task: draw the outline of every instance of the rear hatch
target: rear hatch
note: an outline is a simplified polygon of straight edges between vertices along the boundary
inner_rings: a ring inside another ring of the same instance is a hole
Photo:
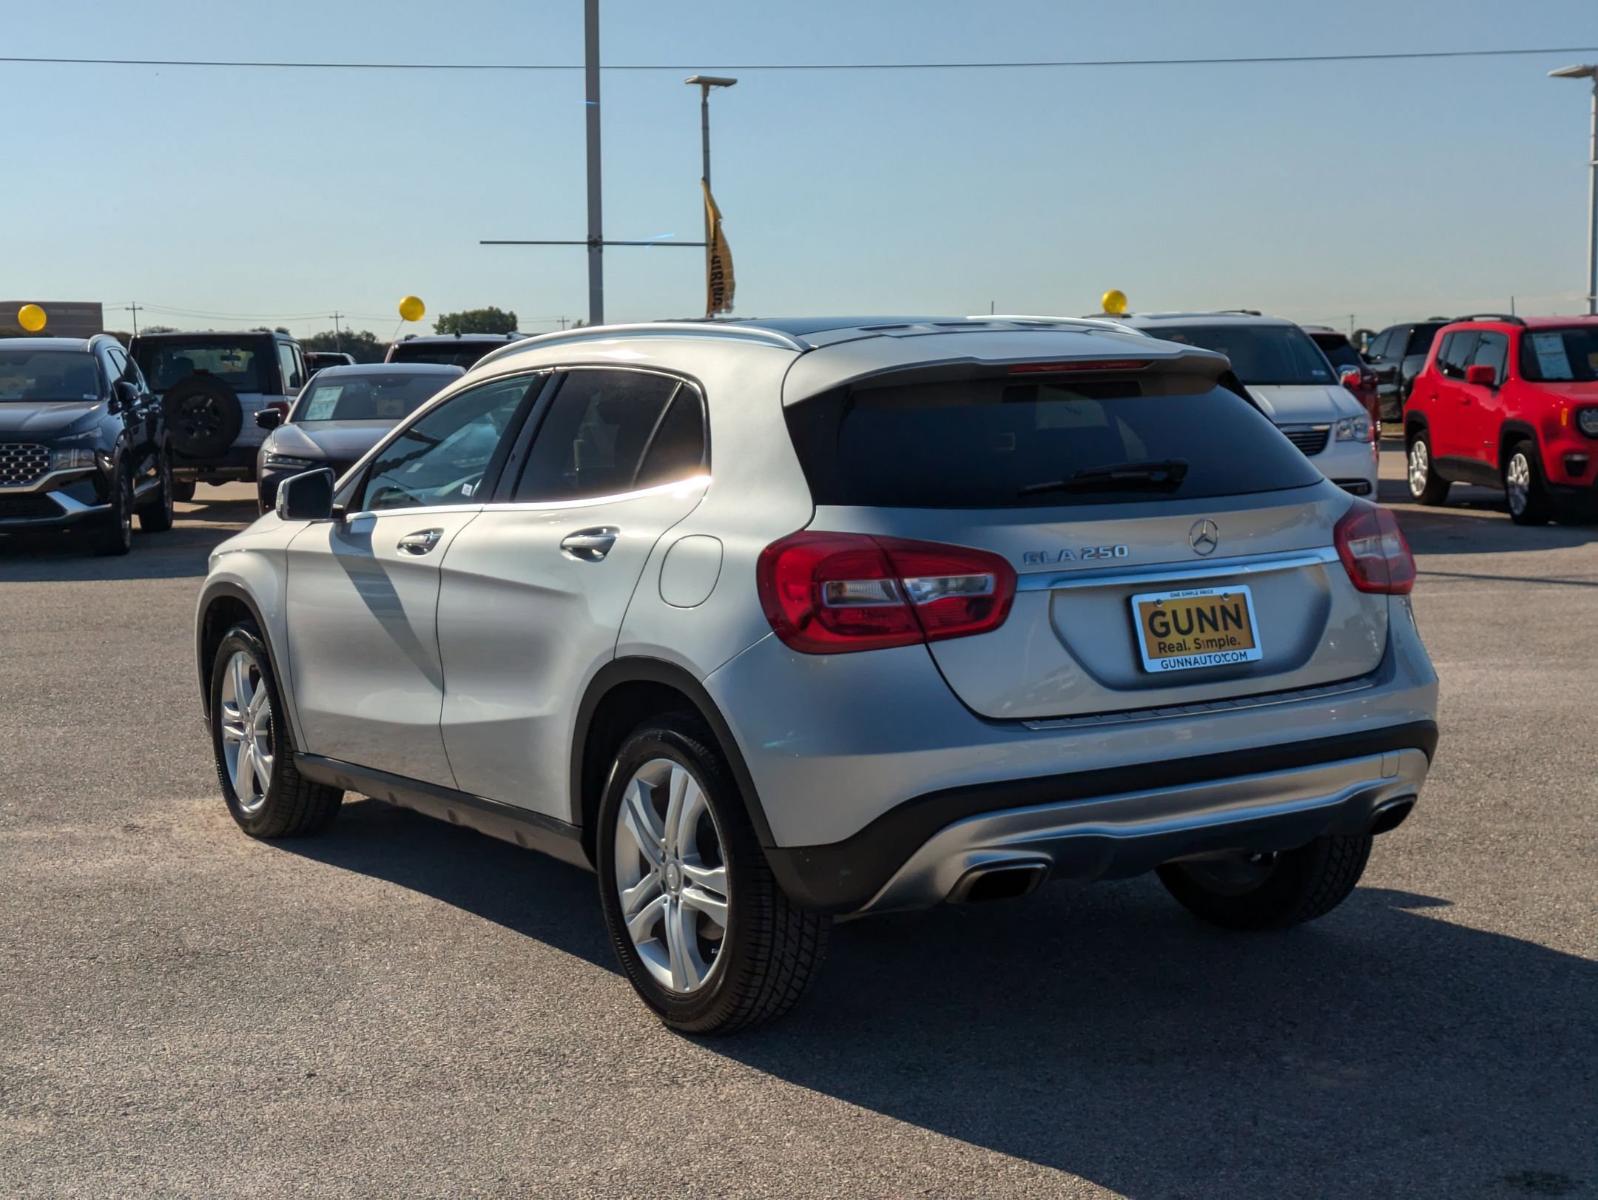
[[[1217,383],[1223,360],[1192,354],[1159,362],[963,364],[878,377],[802,399],[785,410],[817,507],[811,529],[968,546],[1002,556],[1017,572],[1017,591],[1007,619],[991,632],[930,642],[928,649],[949,685],[969,708],[992,719],[1037,719],[1205,703],[1336,683],[1374,671],[1387,639],[1387,596],[1356,590],[1333,547],[1333,527],[1350,505],[1241,394]]]

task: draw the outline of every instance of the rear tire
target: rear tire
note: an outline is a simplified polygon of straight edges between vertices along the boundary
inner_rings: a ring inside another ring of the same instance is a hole
[[[785,1014],[801,997],[824,960],[831,918],[795,906],[776,883],[748,818],[741,795],[713,738],[698,720],[682,716],[664,716],[645,722],[626,740],[617,755],[599,806],[595,844],[603,916],[624,972],[642,999],[669,1026],[684,1033],[721,1034],[763,1023]]]
[[[1406,448],[1408,484],[1411,496],[1419,505],[1438,506],[1445,503],[1450,490],[1450,483],[1436,474],[1428,435],[1425,430],[1416,430],[1409,440]]]
[[[175,501],[187,503],[193,501],[197,485],[194,480],[174,480],[172,486],[172,494]]]
[[[263,638],[253,622],[241,622],[226,633],[213,659],[210,686],[209,722],[219,783],[230,813],[247,835],[264,839],[306,835],[323,831],[336,817],[344,796],[341,790],[307,780],[295,769],[293,738]]]
[[[1554,515],[1543,479],[1537,445],[1527,438],[1513,444],[1503,467],[1503,477],[1507,503],[1512,521],[1518,525],[1536,526],[1545,525]]]
[[[1367,864],[1373,840],[1370,836],[1327,835],[1297,849],[1273,855],[1250,855],[1240,852],[1233,858],[1169,863],[1158,867],[1158,877],[1175,899],[1195,915],[1211,923],[1233,930],[1280,930],[1323,916],[1339,905],[1354,890]]]

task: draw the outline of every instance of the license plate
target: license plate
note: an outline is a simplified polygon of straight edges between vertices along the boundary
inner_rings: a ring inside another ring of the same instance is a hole
[[[1143,667],[1148,672],[1169,672],[1250,662],[1261,659],[1251,593],[1247,585],[1229,588],[1193,589],[1133,595],[1130,600]]]

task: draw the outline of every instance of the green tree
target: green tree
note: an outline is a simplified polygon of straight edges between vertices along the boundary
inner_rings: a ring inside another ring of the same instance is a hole
[[[517,328],[517,316],[514,311],[508,311],[490,306],[482,308],[451,313],[442,313],[435,319],[435,331],[441,335],[476,333],[505,334],[515,332]]]
[[[307,351],[328,351],[349,353],[358,363],[381,362],[385,357],[389,343],[367,330],[344,330],[338,333],[330,330],[298,339],[303,349]]]

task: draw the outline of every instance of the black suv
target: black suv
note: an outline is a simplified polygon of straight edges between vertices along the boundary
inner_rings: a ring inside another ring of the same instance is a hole
[[[1423,321],[1402,323],[1385,328],[1367,343],[1364,358],[1375,372],[1381,420],[1386,421],[1400,421],[1416,376],[1424,366],[1436,333],[1453,318],[1433,317]]]
[[[164,531],[172,526],[174,496],[167,434],[161,408],[148,390],[141,372],[114,337],[99,334],[90,338],[17,338],[0,340],[0,534],[81,525],[89,527],[97,554],[125,554],[130,549],[134,511],[144,531]]]

